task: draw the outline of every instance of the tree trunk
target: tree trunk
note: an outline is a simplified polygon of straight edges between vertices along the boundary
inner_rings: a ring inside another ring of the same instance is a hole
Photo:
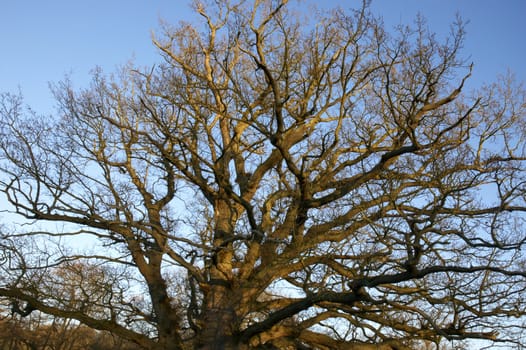
[[[201,332],[198,336],[196,348],[202,350],[242,349],[235,338],[235,331],[237,327],[237,317],[235,312],[234,301],[235,297],[231,287],[226,279],[217,278],[217,270],[213,267],[210,275],[215,275],[216,279],[212,278],[210,288],[205,295],[204,308],[202,311],[201,328]]]
[[[182,347],[182,341],[179,334],[180,320],[177,311],[172,307],[170,298],[167,291],[167,285],[160,272],[161,254],[158,253],[150,255],[150,268],[148,276],[148,286],[154,312],[154,316],[157,320],[158,342],[158,349],[167,350],[180,350]]]
[[[201,333],[197,336],[196,348],[202,350],[244,349],[235,338],[238,322],[236,312],[236,293],[233,289],[233,270],[232,266],[233,254],[233,247],[231,241],[233,234],[233,223],[236,219],[236,214],[232,209],[227,201],[219,200],[215,204],[215,221],[214,244],[215,250],[209,270],[209,279],[207,288],[204,292],[204,298],[201,322]]]

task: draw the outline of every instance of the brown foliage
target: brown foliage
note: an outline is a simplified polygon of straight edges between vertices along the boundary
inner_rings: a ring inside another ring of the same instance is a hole
[[[132,350],[140,349],[136,345],[103,332],[98,332],[75,321],[69,320],[58,319],[36,313],[26,318],[20,318],[9,316],[6,311],[0,321],[0,350]]]

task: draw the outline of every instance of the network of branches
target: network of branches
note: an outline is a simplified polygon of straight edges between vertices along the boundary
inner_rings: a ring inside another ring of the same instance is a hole
[[[49,320],[72,320],[79,331],[94,330],[146,349],[441,349],[469,347],[472,339],[482,346],[525,347],[526,283],[525,254],[526,168],[525,90],[509,76],[467,92],[473,64],[463,59],[464,24],[453,20],[449,37],[439,41],[421,17],[407,27],[387,28],[367,8],[318,10],[286,0],[216,1],[194,2],[195,19],[166,29],[152,41],[161,56],[158,64],[147,69],[127,65],[112,75],[95,70],[90,87],[75,90],[67,79],[53,87],[59,107],[54,117],[43,117],[26,108],[20,94],[0,94],[0,188],[15,226],[5,221],[0,236],[0,299],[12,308],[4,314],[16,320],[48,314],[44,327],[52,327]]]

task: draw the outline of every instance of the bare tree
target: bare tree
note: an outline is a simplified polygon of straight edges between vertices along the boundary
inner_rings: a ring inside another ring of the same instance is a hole
[[[286,0],[257,1],[208,1],[194,5],[199,21],[166,29],[164,37],[154,40],[163,61],[149,70],[126,67],[112,78],[95,71],[91,87],[78,91],[67,81],[54,88],[61,109],[55,118],[43,118],[25,109],[19,95],[3,94],[0,106],[0,186],[14,212],[31,221],[30,229],[6,232],[1,243],[3,248],[0,296],[25,303],[43,313],[75,319],[92,328],[107,331],[149,349],[389,349],[440,348],[456,340],[479,339],[495,343],[525,345],[526,279],[523,249],[525,238],[525,91],[510,78],[469,93],[463,91],[472,68],[460,55],[464,33],[462,22],[454,23],[450,37],[440,43],[419,18],[414,26],[390,32],[363,7],[354,11],[333,10],[308,16]],[[83,254],[60,247],[43,248],[38,237],[79,237],[92,236],[102,247]],[[73,288],[72,296],[56,292]]]
[[[36,312],[31,312],[28,314],[15,312],[0,308],[0,349],[5,350],[83,350],[91,349],[92,350],[102,349],[109,350],[130,350],[139,349],[139,347],[121,338],[116,337],[106,332],[97,331],[84,325],[73,319],[63,319]]]

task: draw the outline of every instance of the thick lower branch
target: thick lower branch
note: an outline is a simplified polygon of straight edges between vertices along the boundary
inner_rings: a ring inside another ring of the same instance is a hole
[[[0,288],[0,296],[26,301],[31,308],[50,315],[58,317],[77,320],[91,328],[103,331],[108,331],[122,338],[133,342],[145,348],[154,349],[155,347],[155,342],[144,335],[132,331],[124,327],[113,321],[108,320],[96,319],[85,314],[79,311],[69,311],[60,309],[46,304],[37,298],[23,293],[22,290],[16,289]]]

